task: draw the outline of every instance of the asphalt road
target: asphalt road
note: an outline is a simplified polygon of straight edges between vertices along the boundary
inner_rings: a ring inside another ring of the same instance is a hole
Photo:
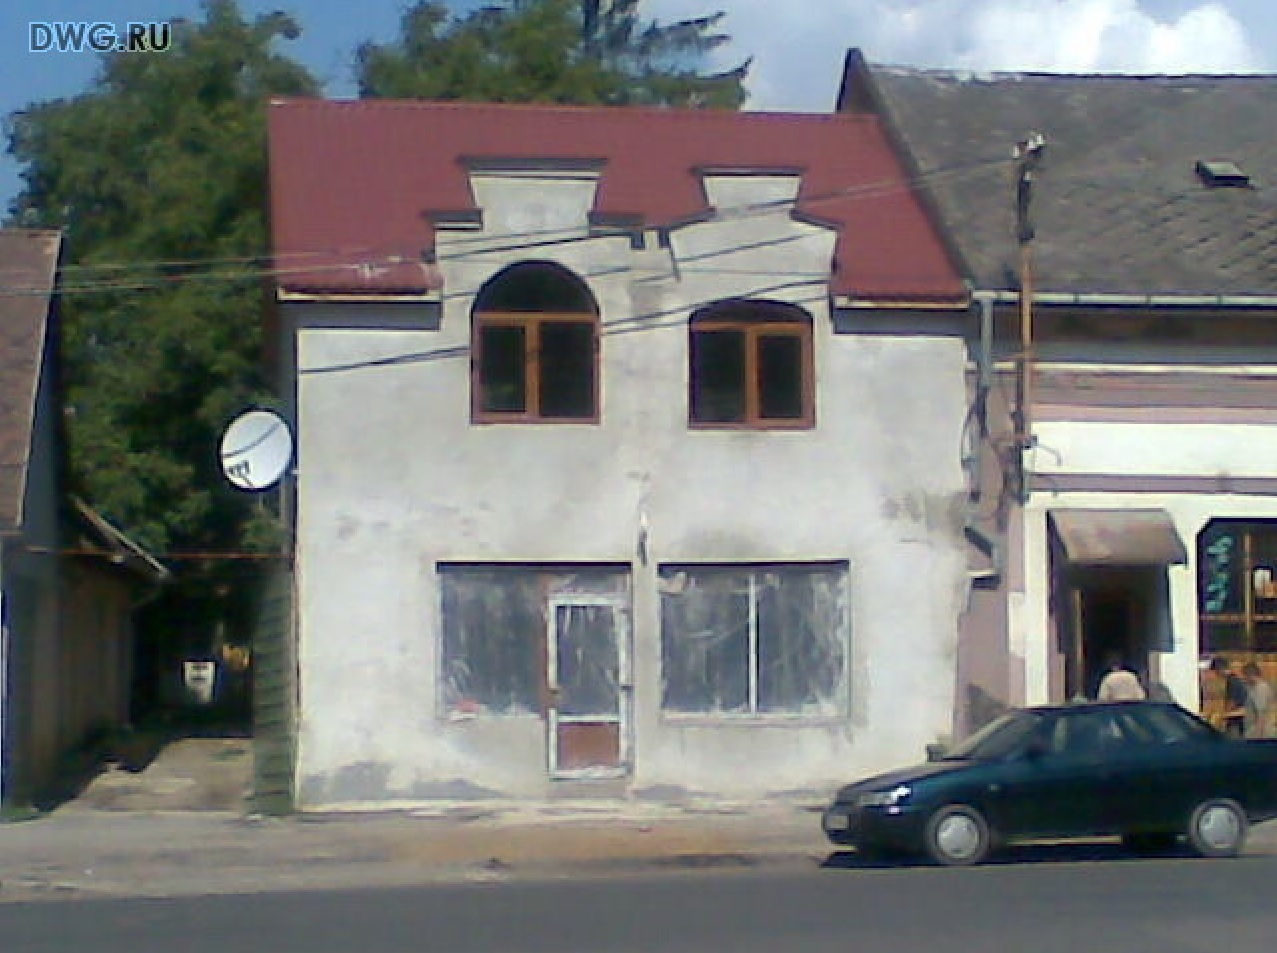
[[[1131,860],[1110,849],[1025,850],[1003,861],[967,871],[838,861],[824,867],[603,876],[592,880],[470,883],[422,888],[208,897],[165,900],[55,900],[0,905],[0,945],[17,953],[118,953],[173,949],[194,953],[707,953],[802,953],[936,950],[981,953],[1073,953],[1091,949],[1108,953],[1271,953],[1277,946],[1277,856],[1253,856],[1225,862],[1190,859]]]

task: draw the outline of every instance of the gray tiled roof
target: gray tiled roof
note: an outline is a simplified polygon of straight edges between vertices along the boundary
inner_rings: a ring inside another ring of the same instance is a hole
[[[0,532],[16,529],[21,522],[23,498],[32,445],[37,391],[43,368],[51,296],[54,286],[61,239],[57,231],[17,229],[4,229],[0,231]]]
[[[1033,191],[1035,286],[1041,292],[1125,294],[1277,295],[1277,77],[1144,77],[1017,74],[976,75],[871,66],[866,86],[863,61],[853,52],[844,82],[843,109],[853,109],[875,97],[923,174],[938,211],[978,289],[1017,288],[1013,148],[1031,132],[1043,132],[1048,144]],[[1252,177],[1252,188],[1206,188],[1194,171],[1199,159],[1231,159]],[[942,171],[989,159],[1005,161],[950,173]]]

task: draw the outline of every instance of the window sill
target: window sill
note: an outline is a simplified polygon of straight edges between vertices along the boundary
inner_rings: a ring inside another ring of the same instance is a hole
[[[690,430],[700,432],[804,432],[816,429],[815,422],[810,420],[763,421],[753,422],[706,422],[691,420],[687,423]]]
[[[504,424],[510,425],[531,426],[541,425],[558,426],[567,425],[598,426],[601,421],[600,416],[584,417],[535,417],[524,415],[513,415],[507,416],[486,414],[484,415],[472,415],[470,423],[477,426],[499,425]]]
[[[448,723],[462,723],[478,721],[490,722],[495,721],[534,720],[538,721],[542,720],[542,716],[535,712],[496,712],[478,711],[474,712],[466,711],[450,711],[440,715],[439,720]]]
[[[753,714],[746,713],[734,714],[730,713],[714,714],[661,712],[660,719],[663,723],[682,726],[726,727],[751,726],[767,726],[805,728],[843,727],[848,724],[849,714],[789,714],[775,713]]]

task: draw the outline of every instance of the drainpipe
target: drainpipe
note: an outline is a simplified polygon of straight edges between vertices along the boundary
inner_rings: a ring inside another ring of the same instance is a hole
[[[1021,336],[1020,370],[1018,392],[1018,417],[1015,450],[1017,457],[1016,477],[1018,494],[1022,503],[1028,501],[1031,491],[1024,454],[1035,445],[1032,426],[1034,356],[1032,246],[1035,233],[1031,212],[1033,183],[1045,146],[1045,139],[1040,133],[1033,133],[1016,146],[1017,174],[1016,202],[1017,238],[1020,252],[1019,301]]]
[[[995,296],[987,292],[976,292],[972,295],[979,308],[979,342],[976,355],[977,367],[977,383],[973,413],[974,423],[978,429],[977,451],[969,456],[972,468],[968,470],[972,500],[977,502],[981,499],[980,484],[981,457],[978,448],[987,436],[987,401],[992,388],[994,313]],[[970,572],[969,578],[1001,580],[1005,571],[1005,554],[1001,542],[985,533],[975,522],[973,506],[969,506],[963,529],[968,539],[988,556],[992,565],[990,570]]]

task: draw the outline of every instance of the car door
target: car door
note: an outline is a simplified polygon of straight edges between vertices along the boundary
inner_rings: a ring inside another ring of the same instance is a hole
[[[1088,835],[1111,829],[1113,823],[1111,803],[1111,723],[1096,711],[1061,711],[1043,722],[1039,736],[1032,741],[1022,755],[1010,762],[998,790],[989,792],[991,818],[1002,835],[1013,838]]]
[[[1228,796],[1232,786],[1220,746],[1230,744],[1186,713],[1171,706],[1155,705],[1129,705],[1116,710],[1113,715],[1124,737],[1121,758],[1113,765],[1113,805],[1120,831],[1178,831],[1182,829],[1194,805],[1211,797]]]

